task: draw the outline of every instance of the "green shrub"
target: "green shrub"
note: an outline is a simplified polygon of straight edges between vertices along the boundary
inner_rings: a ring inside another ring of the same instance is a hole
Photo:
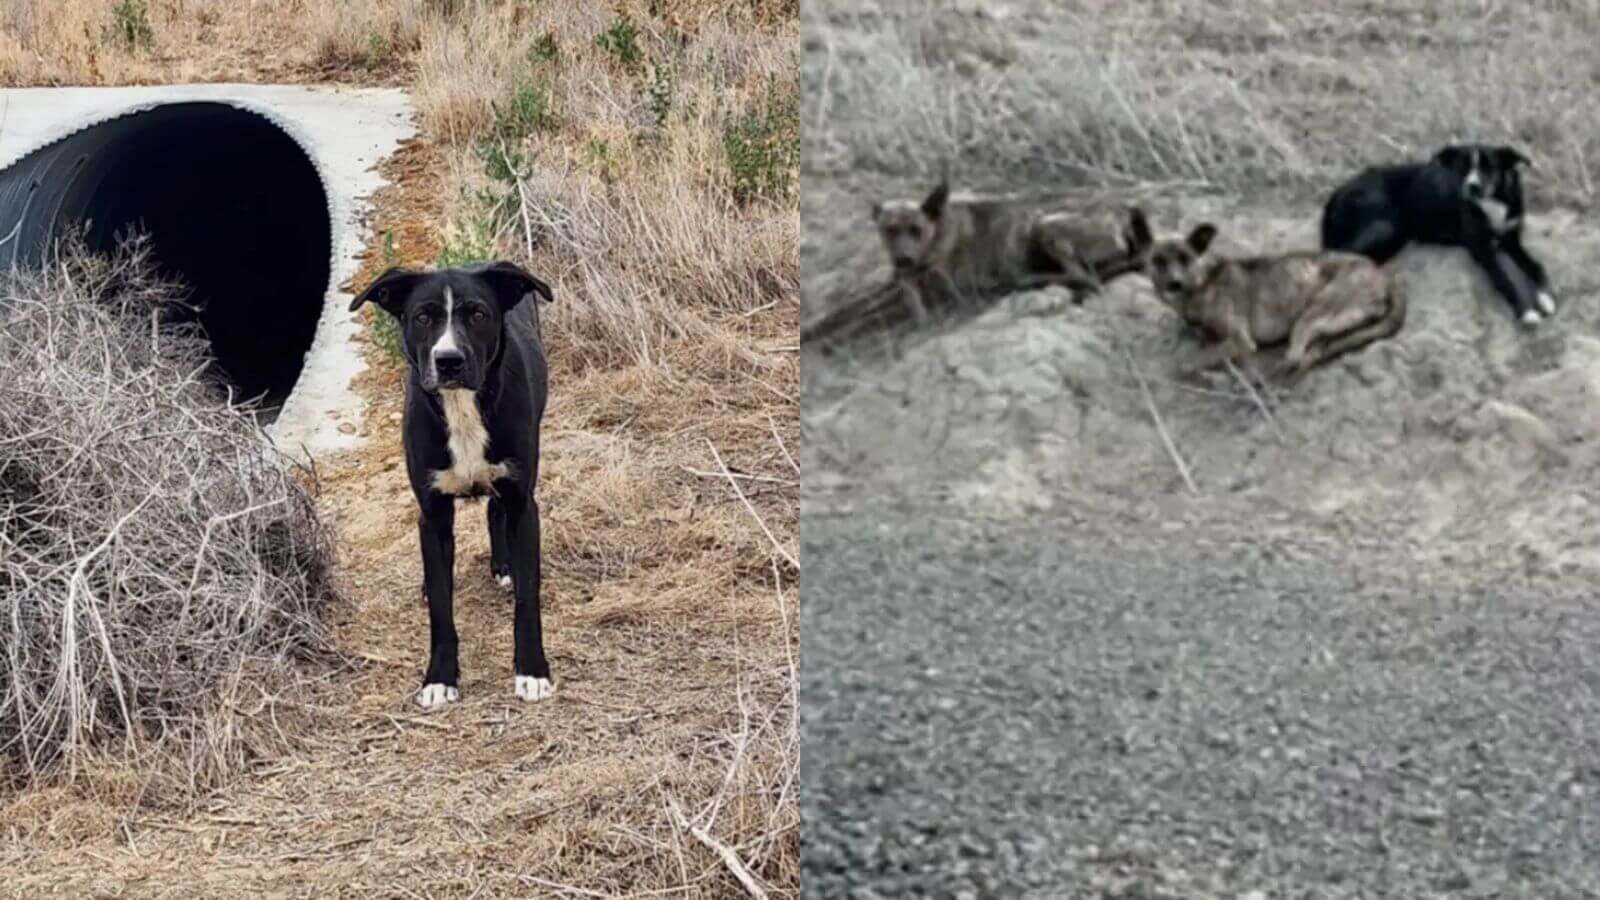
[[[799,100],[797,87],[780,85],[775,77],[769,77],[766,91],[759,105],[724,129],[723,144],[732,180],[735,199],[742,204],[759,198],[781,201],[791,196],[794,190],[795,171],[799,162]]]
[[[373,342],[394,360],[403,362],[405,358],[402,335],[398,324],[394,317],[374,304],[369,315]],[[398,256],[394,248],[393,233],[385,231],[383,238],[383,254],[385,270],[398,265]]]
[[[643,55],[638,43],[639,30],[624,12],[596,37],[596,44],[616,59],[626,68],[632,69],[642,60]]]
[[[447,235],[441,246],[437,262],[439,268],[452,268],[490,260],[496,257],[491,231],[483,222],[473,219],[465,223],[452,235]]]
[[[368,33],[367,49],[365,63],[367,69],[378,69],[383,65],[390,55],[390,48],[389,41],[382,35],[375,31]]]
[[[153,44],[153,29],[150,22],[147,0],[120,0],[111,8],[112,20],[105,28],[105,39],[110,43],[117,44],[128,50],[147,49]]]
[[[534,65],[538,65],[542,63],[555,63],[559,58],[560,52],[554,31],[548,31],[530,46],[528,53],[529,62]]]
[[[552,91],[543,83],[531,83],[518,86],[506,101],[493,103],[494,119],[494,131],[498,137],[512,141],[518,141],[533,133],[555,129],[559,123]]]
[[[651,67],[647,77],[646,88],[651,110],[657,127],[664,128],[671,111],[675,85],[675,73],[671,66],[665,65]]]

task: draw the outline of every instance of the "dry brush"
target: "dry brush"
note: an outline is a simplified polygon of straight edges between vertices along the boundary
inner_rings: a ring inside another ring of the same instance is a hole
[[[16,783],[75,773],[96,758],[121,757],[164,788],[188,797],[259,754],[270,728],[252,720],[275,705],[274,693],[299,677],[294,661],[322,647],[321,614],[336,594],[330,575],[334,548],[306,487],[264,438],[249,412],[234,406],[212,377],[205,342],[193,330],[171,324],[180,290],[152,274],[146,245],[134,241],[115,257],[95,257],[69,247],[40,271],[8,274],[0,283],[0,761]]]

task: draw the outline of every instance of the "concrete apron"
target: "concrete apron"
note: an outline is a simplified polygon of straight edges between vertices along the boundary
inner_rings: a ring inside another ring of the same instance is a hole
[[[282,451],[304,458],[355,447],[359,442],[357,427],[365,409],[351,382],[364,366],[355,337],[360,319],[346,310],[353,297],[339,287],[358,270],[373,193],[385,183],[375,167],[414,132],[411,103],[403,90],[234,84],[204,84],[148,87],[0,89],[0,171],[35,151],[101,122],[168,104],[201,101],[222,103],[258,114],[279,127],[306,151],[320,174],[329,206],[333,254],[329,281],[314,335],[299,376],[267,433]]]

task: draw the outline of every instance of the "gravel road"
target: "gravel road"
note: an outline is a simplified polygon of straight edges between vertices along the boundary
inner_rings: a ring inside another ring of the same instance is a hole
[[[803,895],[807,897],[1600,897],[1600,629],[1600,603],[1571,578],[1458,578],[1447,588],[1344,554],[1280,554],[1258,548],[1200,550],[1187,532],[1094,539],[1041,523],[959,523],[939,512],[914,510],[843,517],[806,513],[802,537],[806,576],[803,646]]]

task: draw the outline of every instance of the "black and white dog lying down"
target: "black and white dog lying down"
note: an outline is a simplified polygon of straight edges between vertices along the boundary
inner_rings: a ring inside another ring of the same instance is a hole
[[[1521,322],[1532,325],[1555,313],[1555,303],[1544,268],[1525,249],[1520,238],[1524,210],[1519,169],[1530,161],[1513,147],[1474,144],[1444,146],[1428,162],[1369,168],[1337,189],[1328,200],[1322,218],[1323,249],[1360,253],[1383,265],[1411,242],[1465,248]],[[1532,282],[1531,292],[1523,282]]]
[[[553,695],[554,687],[543,645],[540,617],[540,521],[534,490],[538,473],[540,424],[548,395],[548,371],[531,294],[553,300],[549,286],[508,261],[430,272],[391,268],[352,301],[351,312],[372,300],[397,320],[409,366],[402,429],[407,471],[419,508],[419,533],[430,624],[430,657],[416,701],[426,709],[459,700],[458,638],[453,615],[454,518],[456,499],[486,496],[491,575],[514,592],[514,694],[531,702]]]

